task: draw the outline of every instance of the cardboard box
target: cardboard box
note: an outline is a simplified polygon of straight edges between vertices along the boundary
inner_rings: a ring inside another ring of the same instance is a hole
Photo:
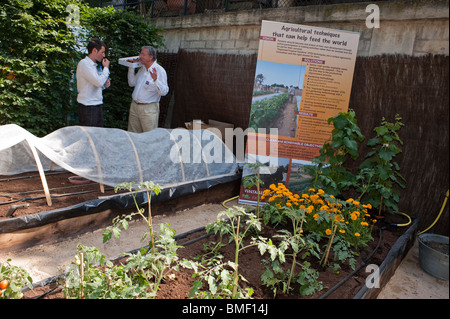
[[[133,60],[139,58],[139,56],[135,56],[131,57],[119,58],[118,62],[121,66],[122,65],[129,67],[137,68],[141,66],[142,66],[141,62],[129,62],[129,60]]]
[[[220,132],[222,141],[226,140],[225,139],[225,129],[228,128],[234,129],[234,125],[232,124],[214,120],[209,119],[207,124],[206,124],[200,120],[194,120],[190,122],[185,122],[186,128],[189,129],[199,129],[208,130],[214,133],[218,132],[215,130],[210,130],[211,129],[218,129]]]
[[[234,129],[234,125],[230,123],[223,122],[215,120],[209,119],[208,122],[209,126],[212,127],[219,129],[221,133],[221,137],[224,142],[225,139],[225,129],[227,128]]]

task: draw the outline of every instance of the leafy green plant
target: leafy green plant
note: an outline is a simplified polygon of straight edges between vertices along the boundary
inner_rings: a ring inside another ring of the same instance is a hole
[[[191,298],[206,299],[229,299],[233,298],[238,299],[250,299],[253,293],[253,288],[242,288],[239,282],[248,282],[242,275],[238,273],[238,265],[231,261],[223,261],[223,256],[219,255],[215,255],[207,260],[200,266],[203,270],[194,274],[194,276],[199,278],[194,283],[191,289],[189,297]],[[208,290],[202,290],[204,281],[208,284]]]
[[[318,272],[310,268],[310,263],[306,261],[302,263],[298,262],[298,257],[302,252],[302,259],[308,256],[313,255],[319,258],[319,245],[309,238],[303,238],[303,225],[306,219],[306,208],[291,207],[283,206],[287,218],[291,220],[292,232],[285,229],[280,230],[272,237],[281,239],[281,241],[277,248],[270,239],[268,242],[260,241],[258,245],[261,255],[264,255],[267,250],[270,254],[270,261],[265,260],[266,268],[261,277],[262,282],[266,285],[271,288],[275,296],[281,286],[281,293],[288,294],[292,289],[292,284],[297,282],[300,286],[300,295],[309,295],[323,288],[321,283],[317,281],[318,277]],[[286,256],[291,257],[291,265],[290,269],[285,270],[282,266],[286,261]],[[296,272],[296,265],[300,266],[301,270]]]
[[[344,165],[349,158],[354,160],[359,157],[358,148],[358,143],[364,140],[364,136],[362,135],[358,126],[355,113],[352,109],[347,112],[341,112],[327,121],[334,124],[334,128],[332,134],[331,141],[325,142],[320,151],[320,155],[312,160],[313,165],[308,168],[312,176],[314,176],[312,188],[323,188],[327,194],[339,195],[355,184],[355,177]]]
[[[23,297],[22,288],[26,286],[31,289],[33,281],[31,277],[28,272],[24,269],[20,267],[15,266],[11,264],[11,259],[8,259],[4,262],[0,262],[0,299],[20,299]]]
[[[196,281],[191,291],[191,296],[197,296],[205,298],[239,298],[250,297],[253,289],[249,288],[243,290],[239,284],[239,280],[246,281],[244,277],[239,274],[239,253],[245,249],[252,246],[257,245],[257,243],[253,242],[244,247],[244,238],[250,234],[261,231],[261,224],[258,218],[252,213],[247,213],[243,207],[235,207],[219,213],[217,221],[207,226],[205,230],[209,233],[221,234],[221,236],[229,236],[229,242],[234,242],[235,247],[234,262],[220,262],[222,256],[215,255],[213,259],[205,264],[209,266],[197,275],[202,279]],[[209,291],[201,291],[202,284],[202,280],[208,282],[209,287]]]
[[[388,121],[383,117],[380,125],[374,129],[376,136],[368,141],[367,145],[373,148],[366,156],[366,160],[359,166],[359,173],[357,177],[360,195],[359,200],[371,204],[374,208],[378,208],[378,215],[382,215],[383,208],[390,212],[398,211],[398,204],[400,195],[400,191],[396,186],[403,188],[405,187],[405,178],[401,175],[399,164],[395,161],[395,157],[402,151],[400,147],[403,143],[397,132],[405,125],[401,122],[402,118],[396,114],[394,123]]]
[[[155,298],[159,289],[161,282],[170,275],[175,273],[181,267],[197,270],[196,263],[186,259],[179,260],[177,251],[179,247],[174,239],[175,230],[171,229],[168,224],[160,224],[159,234],[154,235],[151,211],[151,194],[160,194],[160,187],[152,182],[147,182],[136,185],[134,182],[118,184],[114,190],[125,189],[131,192],[138,212],[114,218],[112,226],[107,227],[103,234],[103,242],[109,241],[113,235],[118,239],[121,234],[121,229],[127,229],[129,221],[135,215],[140,215],[147,223],[149,231],[144,234],[144,239],[148,234],[150,238],[149,247],[144,247],[134,254],[128,253],[124,254],[127,261],[123,264],[115,265],[109,261],[105,261],[105,257],[94,247],[86,247],[79,245],[79,255],[75,256],[75,266],[72,266],[65,276],[65,291],[66,298]],[[139,207],[136,197],[137,192],[142,189],[146,192],[148,200],[148,218],[144,214],[144,209]]]
[[[197,270],[197,263],[186,259],[180,260],[177,251],[179,247],[174,239],[175,230],[171,229],[168,224],[160,224],[158,236],[153,236],[149,247],[144,247],[137,252],[124,254],[125,262],[116,265],[110,261],[105,261],[105,257],[97,248],[78,245],[78,253],[75,257],[75,261],[69,268],[65,275],[64,288],[65,298],[93,299],[114,298],[156,298],[161,282],[178,271],[182,267]],[[117,229],[110,230],[118,239],[121,232]],[[124,221],[123,217],[117,221]]]
[[[137,212],[127,215],[120,216],[113,219],[113,225],[106,228],[103,233],[103,241],[104,243],[111,239],[113,234],[116,238],[120,237],[121,228],[126,230],[128,227],[128,221],[132,219],[133,216],[137,214],[141,216],[145,221],[148,226],[149,232],[144,234],[143,240],[148,234],[150,236],[151,246],[154,253],[154,237],[152,217],[151,210],[151,198],[152,194],[159,195],[161,191],[160,186],[151,182],[145,182],[137,185],[133,182],[126,183],[121,183],[115,187],[115,192],[121,189],[128,190],[131,194],[133,198]],[[140,208],[136,198],[137,192],[144,189],[147,195],[148,209],[148,217],[144,215],[145,210],[144,208]]]
[[[249,189],[252,187],[256,186],[257,196],[256,210],[257,214],[256,214],[258,219],[260,216],[260,187],[263,183],[264,184],[260,177],[260,171],[261,167],[267,167],[266,165],[258,163],[244,163],[244,164],[252,169],[254,174],[248,175],[242,178],[242,182],[244,187]]]
[[[70,265],[64,277],[63,290],[65,299],[109,299],[142,298],[147,298],[152,295],[148,292],[148,284],[141,280],[139,274],[124,270],[124,265],[115,265],[110,261],[106,261],[104,256],[96,247],[89,247],[79,244],[77,247],[77,254],[74,258],[74,262]]]
[[[180,266],[191,269],[197,270],[197,264],[187,259],[179,260],[177,250],[182,246],[178,246],[174,238],[176,232],[166,224],[160,224],[160,230],[156,240],[154,250],[150,250],[145,248],[135,254],[125,254],[128,258],[124,267],[125,272],[139,273],[139,280],[145,282],[149,288],[151,297],[155,298],[160,286],[161,282],[171,274],[179,270]]]

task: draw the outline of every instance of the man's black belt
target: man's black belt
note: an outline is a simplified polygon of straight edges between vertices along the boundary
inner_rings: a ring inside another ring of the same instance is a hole
[[[104,104],[90,105],[85,105],[81,103],[78,102],[79,105],[86,107],[98,107],[103,105]]]

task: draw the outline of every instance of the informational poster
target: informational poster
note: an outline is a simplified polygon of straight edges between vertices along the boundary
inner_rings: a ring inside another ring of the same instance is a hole
[[[258,55],[257,61],[246,151],[246,162],[264,164],[260,171],[260,178],[263,182],[260,188],[260,194],[273,183],[283,183],[293,192],[299,192],[310,185],[311,178],[304,169],[304,165],[310,165],[312,159],[318,155],[321,147],[331,136],[333,125],[328,123],[328,119],[342,112],[347,112],[348,108],[360,33],[319,27],[268,21],[262,21]],[[252,204],[256,202],[258,196],[255,186],[246,188],[241,184],[239,202]],[[243,178],[255,174],[254,170],[248,165],[244,165]]]

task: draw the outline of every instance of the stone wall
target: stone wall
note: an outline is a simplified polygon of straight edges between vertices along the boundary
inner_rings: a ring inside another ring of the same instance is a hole
[[[177,52],[180,48],[187,51],[225,54],[240,54],[247,55],[257,53],[258,47],[261,21],[266,20],[300,24],[360,32],[360,40],[358,52],[358,56],[373,56],[383,54],[403,54],[415,56],[419,56],[430,53],[449,55],[449,2],[441,0],[426,1],[418,0],[407,0],[405,1],[381,1],[373,2],[379,7],[380,28],[367,28],[366,20],[372,11],[366,12],[366,7],[372,2],[314,6],[306,6],[270,9],[245,10],[230,12],[212,12],[178,17],[152,18],[152,23],[163,28],[163,33],[167,52]]]

